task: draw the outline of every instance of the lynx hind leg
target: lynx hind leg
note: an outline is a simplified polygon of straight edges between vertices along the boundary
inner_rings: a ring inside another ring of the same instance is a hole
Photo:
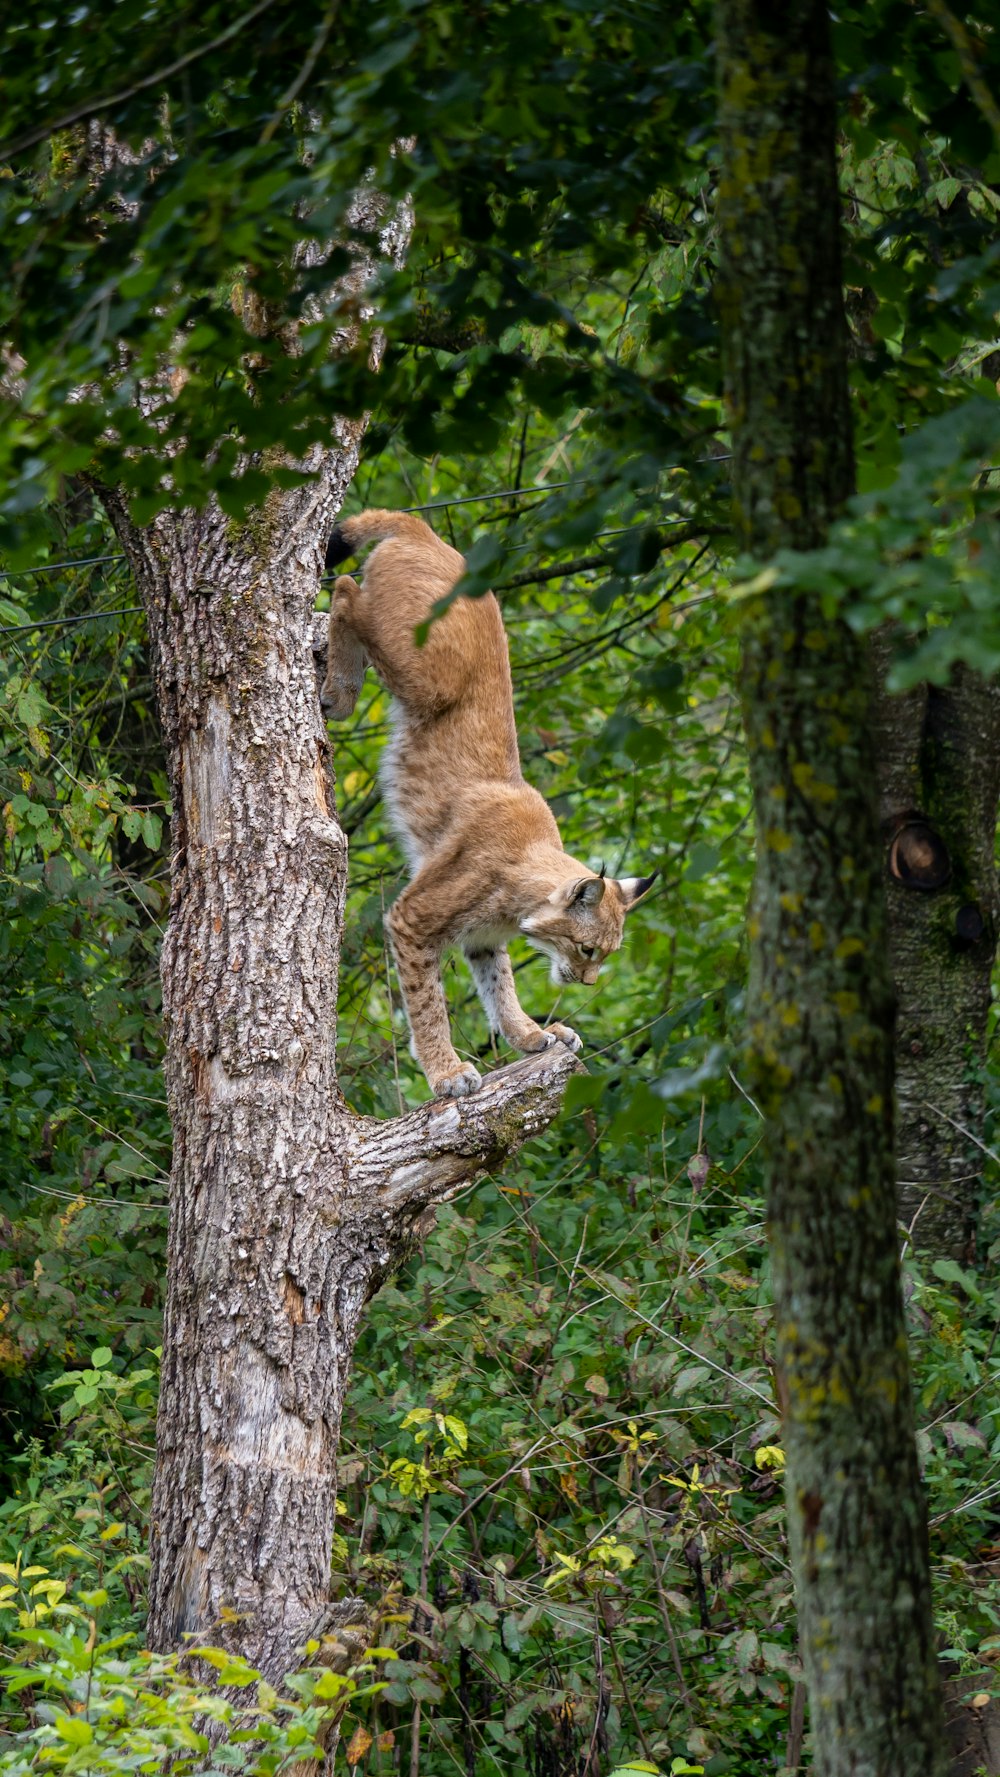
[[[480,1076],[473,1064],[463,1063],[452,1045],[446,1001],[440,973],[441,947],[420,940],[421,923],[419,905],[410,904],[412,885],[386,914],[386,927],[393,953],[411,1035],[411,1049],[421,1066],[435,1097],[462,1097],[479,1089]]]
[[[350,576],[339,576],[333,588],[328,628],[327,672],[320,694],[321,707],[328,718],[343,720],[353,713],[362,685],[367,664],[366,651],[351,622],[352,600],[360,589]]]

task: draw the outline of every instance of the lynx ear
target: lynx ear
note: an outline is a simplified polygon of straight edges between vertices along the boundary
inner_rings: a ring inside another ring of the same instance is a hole
[[[618,880],[618,886],[624,900],[626,913],[631,911],[649,892],[658,878],[659,872],[655,870],[650,876],[638,878],[624,878]]]
[[[582,878],[570,884],[565,892],[566,905],[585,908],[594,908],[602,902],[606,887],[603,869],[601,875]]]

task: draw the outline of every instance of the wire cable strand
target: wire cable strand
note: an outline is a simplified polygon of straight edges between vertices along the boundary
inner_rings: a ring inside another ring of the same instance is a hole
[[[590,484],[594,477],[575,477],[564,481],[497,490],[479,495],[429,501],[398,510],[410,514],[451,508],[503,499],[545,495],[577,485],[582,487]],[[0,579],[18,579],[39,574],[111,562],[126,561],[124,552],[119,552],[83,558],[73,558],[23,569],[0,569]],[[731,460],[731,453],[708,459],[698,466],[705,467]],[[665,472],[687,466],[675,464],[665,466]],[[660,522],[686,522],[680,520]]]
[[[145,609],[142,605],[111,610],[98,610],[87,613],[34,621],[14,626],[0,627],[0,637],[14,635],[52,627],[67,627],[105,618],[140,613]],[[690,521],[683,518],[671,518],[632,526],[618,527],[596,532],[593,540],[631,534],[638,531],[663,528],[674,525],[688,525]],[[560,571],[567,576],[586,567],[605,566],[605,558],[592,558],[582,563],[557,564],[536,578],[558,578]],[[535,577],[516,576],[510,583],[498,583],[498,591],[503,592],[508,584],[512,587],[531,582]],[[506,556],[532,547],[531,543],[514,545],[504,551]],[[335,572],[320,576],[320,585],[326,585],[337,578]],[[124,556],[103,558],[111,560],[124,560]],[[405,510],[413,512],[421,509],[411,508]]]
[[[101,619],[142,612],[143,606],[121,608],[114,610],[99,610],[79,615],[40,620],[19,625],[0,628],[0,636],[13,635],[53,627],[67,627]]]
[[[412,514],[508,498],[544,494],[562,490],[574,484],[571,480],[517,489],[507,489],[478,495],[432,501],[398,510]],[[71,558],[22,569],[0,569],[0,578],[17,579],[66,569],[70,570],[103,563],[122,562],[127,559],[123,551],[84,558]],[[586,478],[579,478],[580,485],[586,485]]]

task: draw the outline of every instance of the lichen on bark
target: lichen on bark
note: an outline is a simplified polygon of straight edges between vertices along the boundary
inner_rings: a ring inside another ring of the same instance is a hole
[[[741,690],[758,833],[748,1005],[748,1067],[765,1115],[768,1218],[775,1300],[776,1380],[784,1420],[789,1534],[818,1773],[825,1777],[928,1777],[942,1768],[925,1512],[917,1464],[895,1230],[893,1134],[893,1003],[875,802],[869,683],[864,650],[845,624],[827,619],[816,598],[783,585],[743,601]],[[819,544],[853,487],[835,157],[834,74],[825,6],[721,0],[716,12],[723,153],[719,199],[720,285],[736,516],[744,542],[757,559]]]

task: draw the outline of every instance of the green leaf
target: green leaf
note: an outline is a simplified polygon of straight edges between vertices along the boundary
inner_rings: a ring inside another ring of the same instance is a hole
[[[340,1674],[328,1669],[322,1673],[315,1686],[313,1693],[314,1697],[320,1700],[327,1700],[334,1699],[350,1688],[351,1680],[344,1675]]]
[[[718,869],[720,857],[719,848],[701,841],[696,841],[690,848],[685,874],[687,881],[698,882],[711,875]]]
[[[79,1716],[69,1716],[56,1714],[53,1725],[59,1737],[71,1746],[78,1747],[90,1745],[94,1737],[93,1729],[88,1721]]]
[[[931,1266],[932,1274],[946,1283],[958,1285],[974,1301],[981,1300],[982,1292],[974,1276],[951,1258],[935,1259]]]
[[[929,185],[925,194],[928,199],[940,205],[947,210],[962,189],[962,181],[954,177],[947,177],[936,181]]]

